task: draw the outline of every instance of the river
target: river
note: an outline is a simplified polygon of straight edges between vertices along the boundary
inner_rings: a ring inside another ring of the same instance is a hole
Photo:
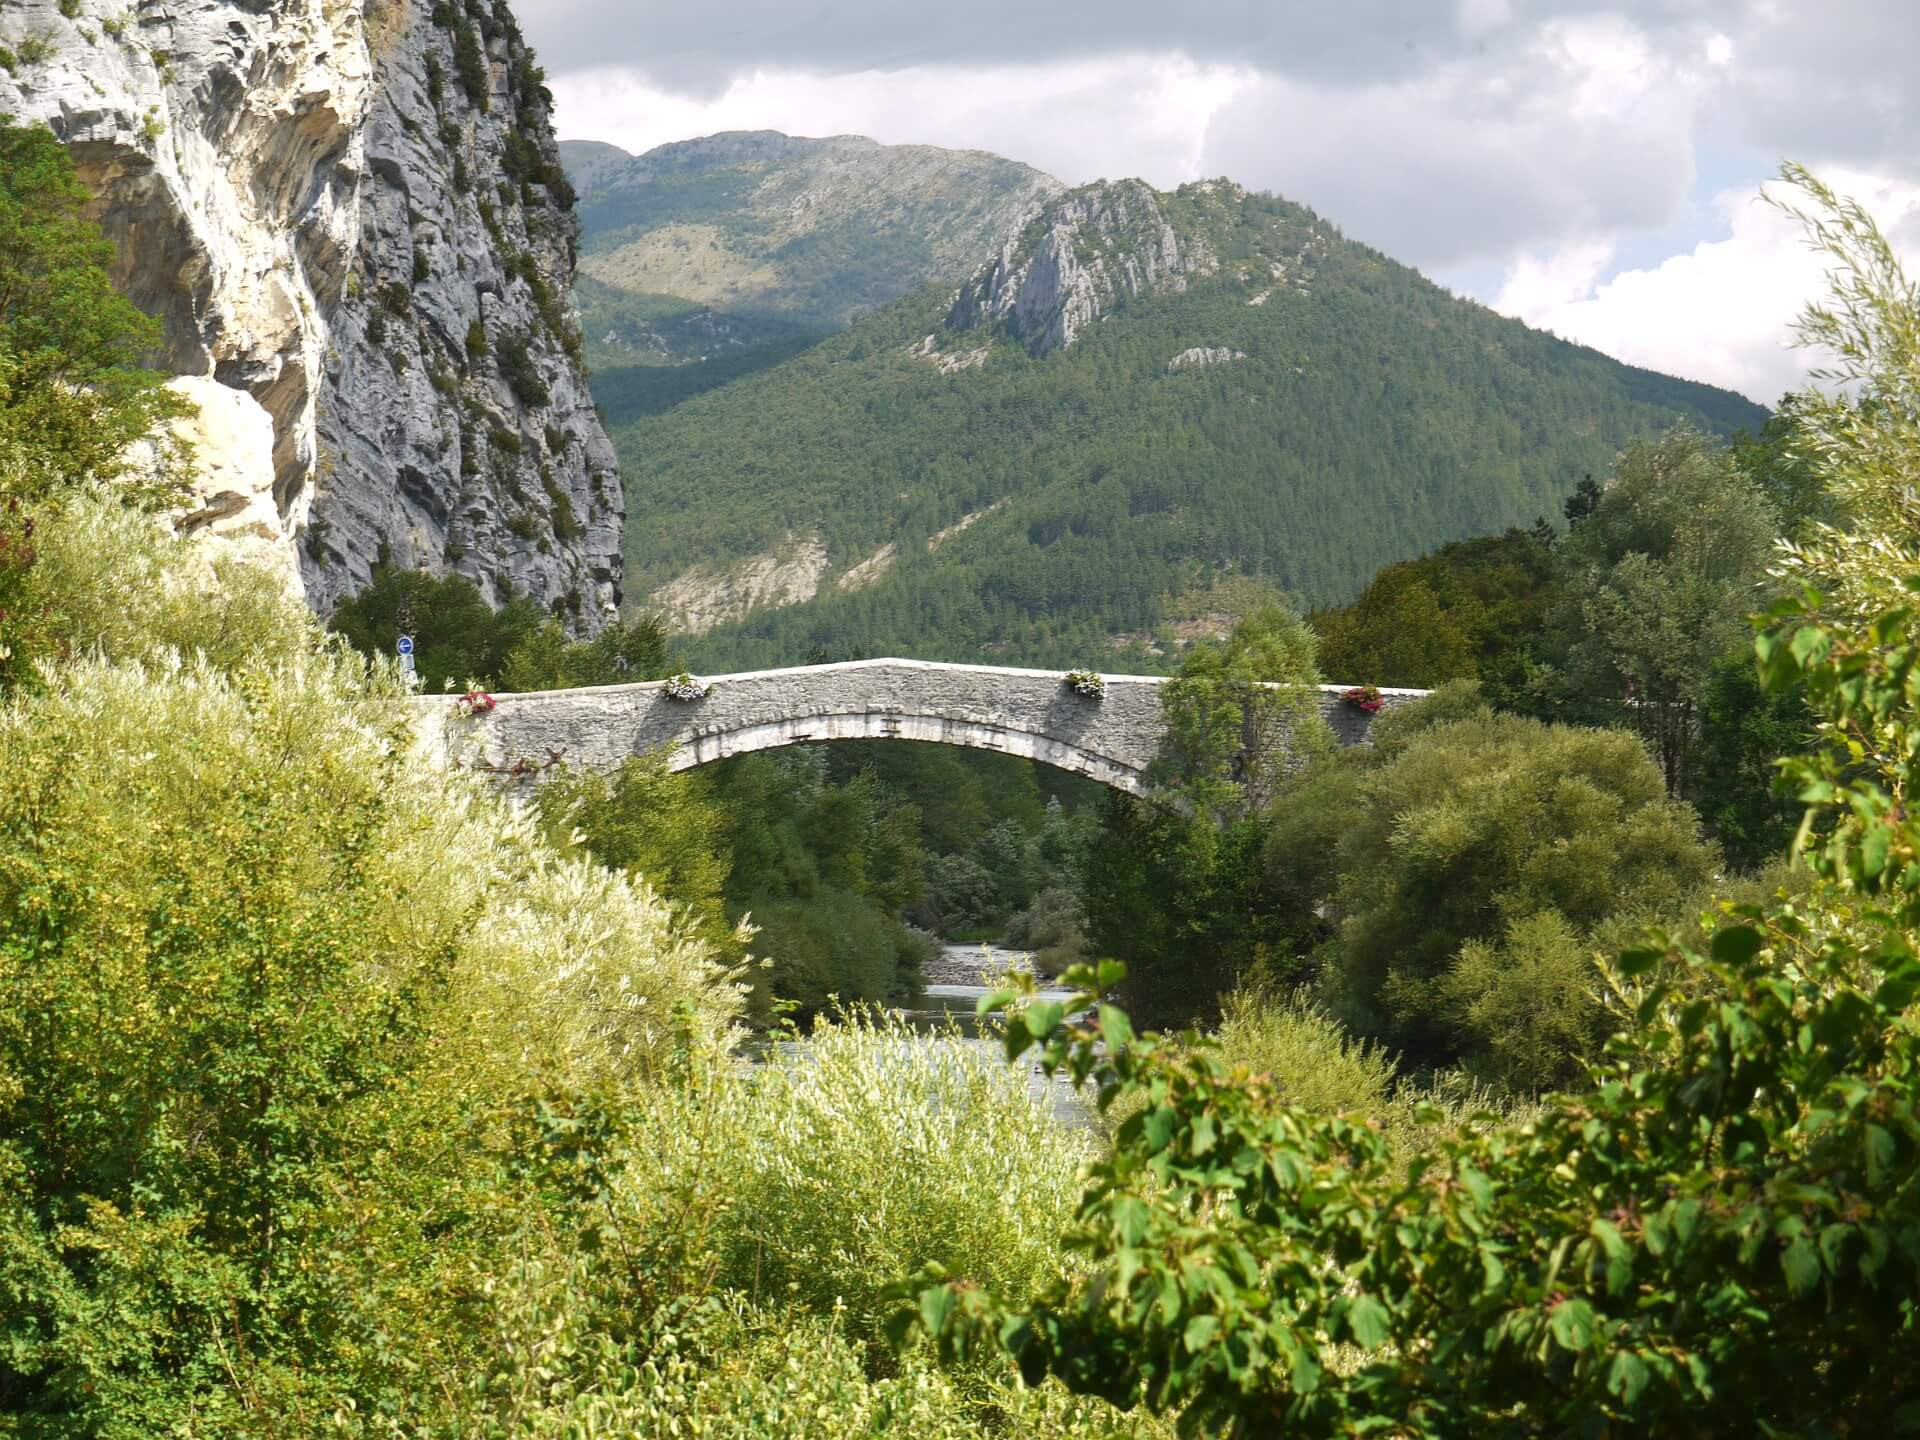
[[[965,1038],[962,1042],[990,1052],[997,1058],[1004,1054],[996,1039],[981,1036],[975,1010],[979,999],[997,987],[992,982],[1009,971],[1031,971],[1030,954],[982,944],[943,944],[938,955],[925,967],[922,991],[901,1011],[916,1028],[929,1032],[959,1031]],[[1061,1121],[1078,1127],[1093,1123],[1089,1102],[1063,1077],[1050,1082],[1029,1061],[1029,1082],[1035,1098],[1047,1102]],[[1043,985],[1036,995],[1046,1000],[1067,1000],[1073,992]]]

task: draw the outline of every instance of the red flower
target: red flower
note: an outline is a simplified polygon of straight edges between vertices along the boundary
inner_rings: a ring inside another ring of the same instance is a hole
[[[1370,685],[1346,690],[1341,695],[1342,700],[1369,714],[1374,714],[1383,708],[1385,701],[1378,687]]]
[[[466,714],[473,716],[489,713],[497,708],[498,701],[488,693],[474,687],[464,694],[457,703],[463,708]]]

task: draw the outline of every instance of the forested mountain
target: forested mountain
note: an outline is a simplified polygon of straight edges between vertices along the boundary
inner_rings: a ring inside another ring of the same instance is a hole
[[[1553,514],[1584,475],[1604,473],[1621,445],[1683,419],[1720,434],[1758,425],[1766,412],[1732,393],[1623,365],[1455,297],[1295,204],[1220,181],[1164,193],[1131,180],[1085,187],[1057,198],[962,281],[931,284],[778,364],[712,386],[693,398],[623,395],[614,376],[596,386],[622,458],[629,499],[628,603],[666,611],[709,669],[864,653],[1154,664],[1160,631],[1230,574],[1254,576],[1308,604],[1344,603],[1384,564]]]
[[[856,135],[814,139],[761,131],[728,133],[662,146],[639,156],[600,142],[563,141],[561,158],[578,192],[583,254],[575,291],[595,397],[606,412],[628,418],[657,413],[705,391],[786,359],[860,315],[933,281],[958,280],[1064,187],[1035,169],[984,152],[883,145]]]

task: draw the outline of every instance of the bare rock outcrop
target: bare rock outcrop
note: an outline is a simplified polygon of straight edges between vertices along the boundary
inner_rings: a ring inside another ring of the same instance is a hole
[[[304,577],[309,600],[324,611],[367,581],[376,560],[470,575],[496,600],[510,590],[534,595],[578,630],[592,629],[617,597],[621,499],[612,452],[588,400],[565,305],[575,249],[570,192],[556,162],[547,97],[506,5],[395,0],[190,0],[128,6],[121,0],[14,0],[0,10],[0,112],[47,123],[68,145],[116,252],[116,281],[166,325],[162,365],[188,379],[221,451],[188,523],[243,534]]]
[[[1120,298],[1153,291],[1184,292],[1191,277],[1213,274],[1220,260],[1205,239],[1190,232],[1183,235],[1170,220],[1161,194],[1142,180],[1097,183],[1071,192],[1047,206],[1025,231],[971,277],[955,295],[946,320],[950,330],[968,331],[999,322],[1036,357],[1068,346]]]

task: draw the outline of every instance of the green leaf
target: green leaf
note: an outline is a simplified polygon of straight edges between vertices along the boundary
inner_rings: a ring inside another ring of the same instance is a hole
[[[1814,626],[1803,626],[1795,632],[1789,645],[1795,659],[1803,668],[1825,656],[1831,645],[1831,638],[1826,631]]]
[[[1630,1407],[1636,1404],[1646,1388],[1649,1378],[1649,1370],[1644,1360],[1634,1352],[1624,1351],[1615,1355],[1609,1370],[1607,1384],[1609,1391]]]
[[[1110,1053],[1124,1049],[1131,1042],[1133,1035],[1132,1025],[1126,1012],[1112,1005],[1103,1004],[1098,1007],[1098,1018],[1102,1037]]]
[[[1210,1313],[1192,1317],[1186,1326],[1183,1338],[1184,1347],[1190,1353],[1197,1353],[1211,1343],[1220,1328],[1218,1318]]]
[[[1865,1139],[1867,1166],[1867,1174],[1869,1185],[1877,1188],[1885,1184],[1889,1173],[1897,1158],[1897,1144],[1893,1135],[1881,1125],[1869,1124],[1866,1128]]]
[[[1621,952],[1617,964],[1621,973],[1629,978],[1641,976],[1652,971],[1664,960],[1666,953],[1664,949],[1647,946],[1627,948]]]
[[[1860,845],[1861,867],[1863,874],[1869,879],[1876,879],[1885,868],[1893,837],[1890,827],[1882,822],[1868,826],[1861,838]]]
[[[1026,1029],[1037,1040],[1043,1042],[1049,1038],[1058,1027],[1065,1012],[1064,1004],[1060,1002],[1033,1002],[1023,1013]]]
[[[1355,1344],[1366,1350],[1377,1350],[1386,1343],[1390,1334],[1390,1314],[1379,1301],[1370,1295],[1362,1294],[1350,1299],[1345,1310],[1345,1320],[1348,1331]]]
[[[1023,1055],[1033,1042],[1023,1015],[1014,1015],[1007,1021],[1006,1030],[1003,1038],[1006,1055],[1009,1061],[1016,1060]]]
[[[1789,1245],[1782,1255],[1781,1265],[1790,1292],[1796,1296],[1806,1294],[1820,1283],[1821,1267],[1814,1244],[1803,1234]]]
[[[1715,934],[1712,944],[1712,955],[1715,960],[1730,966],[1744,966],[1751,962],[1763,946],[1762,937],[1752,927],[1738,926],[1720,930]]]
[[[1003,987],[991,991],[981,996],[976,1004],[976,1016],[981,1018],[1006,1008],[1018,998],[1019,992],[1013,989]]]
[[[1584,1299],[1570,1299],[1557,1304],[1550,1314],[1550,1328],[1554,1339],[1562,1348],[1575,1352],[1585,1351],[1592,1346],[1595,1330],[1596,1318],[1590,1305]]]
[[[1143,1124],[1143,1136],[1149,1154],[1157,1154],[1165,1149],[1171,1138],[1176,1118],[1173,1111],[1165,1107],[1159,1107],[1146,1114]]]
[[[943,1285],[923,1291],[920,1298],[919,1309],[922,1322],[930,1336],[939,1337],[944,1331],[955,1304],[955,1294],[949,1286]]]
[[[1104,993],[1115,988],[1126,975],[1126,967],[1123,962],[1110,959],[1104,959],[1099,962],[1096,973],[1098,989]]]
[[[1111,1207],[1111,1216],[1122,1243],[1127,1246],[1137,1245],[1145,1235],[1150,1217],[1147,1206],[1137,1196],[1125,1195],[1118,1198]]]
[[[1616,1227],[1604,1218],[1595,1218],[1589,1226],[1590,1233],[1600,1244],[1607,1259],[1607,1285],[1610,1294],[1617,1295],[1625,1290],[1631,1279],[1631,1251]]]

